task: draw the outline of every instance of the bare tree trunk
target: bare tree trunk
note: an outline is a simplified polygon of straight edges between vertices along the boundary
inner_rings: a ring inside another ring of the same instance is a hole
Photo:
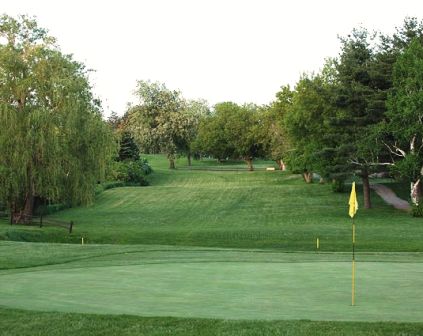
[[[284,163],[281,159],[276,159],[278,160],[275,160],[279,168],[279,170],[284,171],[286,170],[286,167]]]
[[[312,183],[313,179],[313,174],[312,172],[304,171],[302,175],[305,182],[308,183]]]
[[[188,152],[187,154],[188,166],[191,167],[192,166],[191,153],[192,152]]]
[[[422,197],[421,179],[420,178],[415,182],[411,182],[410,187],[410,193],[412,202],[414,205],[418,205],[419,204]]]
[[[254,171],[253,162],[254,161],[250,158],[246,158],[245,160],[247,164],[249,172],[250,171]]]
[[[175,162],[174,158],[169,157],[168,159],[169,161],[169,169],[175,169]]]
[[[367,170],[363,170],[361,175],[363,186],[364,207],[365,209],[369,209],[373,206],[371,206],[370,187],[368,172]]]

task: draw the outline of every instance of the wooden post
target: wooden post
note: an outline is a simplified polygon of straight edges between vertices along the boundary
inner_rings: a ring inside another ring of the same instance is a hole
[[[72,232],[73,224],[74,224],[72,220],[70,223],[69,230],[69,234],[73,233]]]

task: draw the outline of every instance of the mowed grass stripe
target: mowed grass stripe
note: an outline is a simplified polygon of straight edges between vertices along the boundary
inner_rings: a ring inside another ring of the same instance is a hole
[[[7,221],[0,221],[0,237],[10,240],[65,242],[79,243],[82,237],[91,243],[136,244],[162,244],[167,245],[278,249],[286,251],[311,251],[315,249],[316,238],[320,239],[322,251],[349,251],[351,247],[351,221],[347,214],[349,193],[333,193],[329,184],[321,185],[317,183],[310,185],[305,184],[300,176],[282,172],[218,172],[178,170],[174,171],[158,168],[151,177],[151,187],[127,187],[108,190],[101,194],[92,206],[71,209],[57,213],[51,217],[68,221],[73,220],[75,224],[73,235],[68,235],[63,229],[9,226]],[[357,250],[362,251],[393,251],[404,252],[422,251],[423,224],[421,219],[412,218],[409,214],[389,207],[377,196],[373,195],[374,209],[366,210],[360,207],[356,220],[357,228]],[[154,161],[160,166],[167,166],[162,156],[154,156]]]

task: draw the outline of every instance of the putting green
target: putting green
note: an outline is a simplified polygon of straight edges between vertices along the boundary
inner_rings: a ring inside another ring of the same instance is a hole
[[[423,321],[423,263],[362,262],[357,264],[357,287],[356,306],[351,307],[351,263],[337,261],[285,262],[230,261],[224,262],[212,260],[207,262],[158,260],[154,263],[143,263],[113,266],[105,264],[55,268],[47,266],[0,272],[0,306],[45,311],[75,312],[109,314],[129,314],[147,316],[167,316],[236,319],[300,319],[323,320],[379,321]]]

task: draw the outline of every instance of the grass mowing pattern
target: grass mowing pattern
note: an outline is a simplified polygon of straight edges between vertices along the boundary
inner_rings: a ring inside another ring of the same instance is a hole
[[[102,278],[106,286],[117,280],[109,270],[135,274],[138,279],[150,266],[161,272],[149,281],[157,284],[157,277],[179,276],[179,283],[172,284],[182,290],[188,274],[195,275],[202,288],[215,276],[219,283],[218,288],[230,292],[214,299],[246,298],[241,289],[255,292],[258,298],[250,303],[252,310],[259,311],[274,300],[274,295],[265,294],[257,283],[269,281],[290,290],[313,279],[280,282],[271,277],[275,272],[270,266],[284,266],[288,274],[297,272],[296,266],[305,267],[313,266],[314,274],[323,274],[325,269],[335,276],[349,260],[350,253],[277,253],[281,250],[313,250],[316,234],[320,237],[323,251],[349,251],[350,229],[346,214],[348,194],[331,194],[327,185],[304,185],[301,180],[280,172],[232,172],[230,168],[243,169],[234,163],[225,164],[228,172],[206,171],[167,171],[164,157],[152,156],[150,160],[157,172],[151,177],[152,188],[128,188],[102,194],[95,207],[74,209],[57,214],[59,218],[79,219],[77,231],[70,237],[61,229],[49,228],[42,229],[11,226],[0,220],[0,235],[3,239],[60,242],[79,242],[82,234],[89,242],[167,244],[177,244],[181,246],[89,245],[85,246],[4,242],[0,244],[0,279],[10,290],[15,278],[15,294],[0,295],[0,306],[6,306],[6,298],[15,305],[16,299],[29,310],[33,275],[50,284],[45,290],[55,290],[56,283],[63,284],[60,275],[73,277],[78,269],[97,284]],[[213,320],[193,318],[147,317],[36,312],[0,308],[0,335],[279,335],[423,335],[423,323],[381,323],[345,322]],[[359,265],[358,288],[364,294],[355,308],[369,310],[379,320],[394,315],[396,319],[413,320],[413,313],[421,320],[420,301],[422,284],[422,253],[362,253],[358,253]],[[360,210],[358,220],[359,251],[422,251],[422,221],[388,207],[374,197],[376,208],[369,211]],[[293,300],[294,294],[287,297],[298,313],[293,318],[301,318],[299,310],[305,293],[310,301],[309,286]],[[322,301],[320,297],[315,313],[332,315],[331,311],[339,302]],[[333,285],[329,280],[319,290],[338,290],[341,279]],[[202,161],[200,169],[216,168],[217,164]],[[187,287],[181,294],[186,295],[192,289],[194,298],[199,285]],[[196,248],[182,245],[229,247],[234,249]],[[131,280],[137,293],[138,282],[125,275],[127,289]],[[184,273],[181,265],[187,267],[205,266]],[[399,314],[385,309],[388,304],[395,305]],[[180,295],[175,309],[183,312]],[[237,285],[237,291],[229,288],[241,280],[245,287]],[[239,308],[229,306],[232,314],[240,314]],[[263,248],[267,250],[237,250],[240,248]],[[146,211],[148,206],[155,207],[156,214]],[[58,294],[62,295],[71,287],[67,286]],[[262,161],[261,168],[272,165]],[[79,299],[79,311],[85,302]],[[119,203],[127,208],[119,211]],[[396,279],[393,284],[385,279]],[[81,287],[72,283],[76,290]],[[83,276],[79,281],[85,285]],[[263,275],[265,279],[254,279]],[[173,285],[166,284],[165,290]]]
[[[75,221],[74,233],[69,236],[64,230],[57,228],[26,228],[8,225],[4,220],[0,226],[0,235],[9,240],[64,242],[79,243],[82,235],[90,243],[137,244],[160,244],[169,245],[275,249],[287,251],[314,250],[316,237],[320,238],[322,251],[349,251],[351,244],[351,227],[347,211],[348,193],[340,194],[332,193],[329,185],[312,184],[307,186],[298,176],[280,172],[230,172],[170,170],[159,168],[167,165],[162,156],[151,156],[156,171],[151,178],[152,186],[143,188],[135,187],[118,188],[106,191],[99,196],[95,204],[91,207],[70,209],[54,214],[52,218]],[[357,249],[363,251],[422,251],[423,221],[388,206],[374,194],[373,201],[375,208],[370,210],[359,209],[357,216]]]

